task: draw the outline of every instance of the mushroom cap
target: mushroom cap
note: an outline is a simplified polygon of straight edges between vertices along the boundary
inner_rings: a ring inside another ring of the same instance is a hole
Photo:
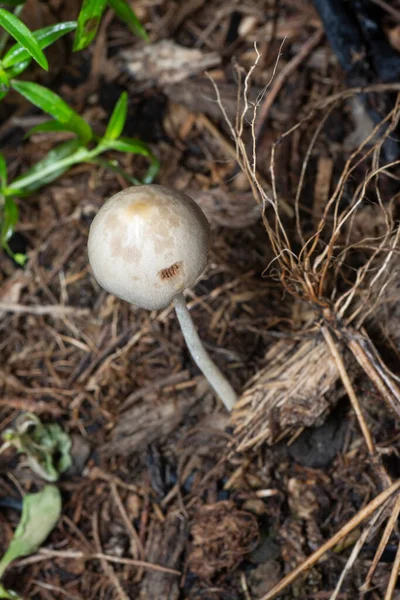
[[[197,204],[188,196],[180,192],[158,185],[143,185],[130,187],[118,193],[105,202],[95,217],[90,228],[88,243],[89,260],[95,277],[100,286],[115,296],[146,309],[159,309],[168,306],[175,296],[194,283],[206,266],[209,246],[209,224],[204,214]]]

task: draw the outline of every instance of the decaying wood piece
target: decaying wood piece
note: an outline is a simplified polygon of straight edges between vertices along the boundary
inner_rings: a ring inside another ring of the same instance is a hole
[[[151,526],[151,529],[146,548],[146,556],[149,561],[178,570],[182,568],[182,555],[188,539],[188,530],[187,523],[182,515],[178,515],[170,514],[163,523],[154,521]],[[180,577],[166,573],[148,571],[144,576],[141,587],[140,596],[140,600],[153,600],[157,598],[165,600],[177,600],[180,595],[180,591],[179,587]]]
[[[198,49],[184,47],[171,40],[166,39],[152,44],[144,45],[138,49],[132,49],[121,52],[121,56],[125,64],[125,68],[132,74],[136,81],[141,83],[138,88],[142,90],[155,85],[164,86],[178,83],[192,76],[219,65],[221,61],[220,55],[215,52],[205,53]]]
[[[186,80],[184,85],[177,83],[170,83],[163,88],[163,92],[172,102],[183,105],[188,108],[191,112],[198,114],[204,114],[211,118],[214,122],[221,122],[221,113],[218,105],[210,100],[213,96],[213,87],[211,82],[204,76],[201,73],[196,76]],[[234,84],[222,82],[220,86],[221,97],[228,117],[233,120],[235,118],[237,107],[237,90]],[[249,93],[252,101],[255,102],[258,95],[262,92],[262,88],[254,87]]]
[[[235,428],[235,448],[240,451],[259,446],[265,442],[271,444],[284,435],[300,427],[318,424],[343,393],[339,372],[322,336],[317,334],[314,339],[282,340],[272,345],[265,357],[265,367],[251,380],[233,412],[232,418]],[[353,376],[358,372],[348,352],[346,356],[347,364],[351,364],[351,371]]]
[[[106,454],[124,455],[147,448],[150,443],[163,441],[178,426],[192,402],[185,397],[176,398],[172,396],[163,398],[162,403],[157,406],[148,401],[137,404],[122,414],[120,419],[114,430],[111,440],[102,447],[101,451]]]
[[[286,341],[282,340],[271,346],[265,357],[266,366],[251,380],[234,410],[232,417],[235,428],[235,449],[240,451],[259,446],[264,442],[271,444],[284,435],[288,435],[303,426],[318,425],[338,399],[345,393],[336,363],[322,335],[317,333],[313,340]],[[400,382],[386,366],[365,329],[358,330],[352,327],[343,325],[335,329],[335,336],[351,385],[362,369],[387,405],[395,414],[400,415]],[[400,276],[395,270],[394,276],[386,288],[380,304],[370,318],[369,327],[384,334],[399,357],[400,351]]]
[[[229,194],[221,188],[216,188],[208,191],[198,190],[188,191],[188,193],[199,205],[205,213],[210,223],[221,226],[231,228],[244,228],[252,226],[261,219],[261,210],[259,206],[255,205],[253,195],[247,192],[242,192],[234,194]]]

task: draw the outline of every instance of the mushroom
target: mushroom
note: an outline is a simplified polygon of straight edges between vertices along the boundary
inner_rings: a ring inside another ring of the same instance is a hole
[[[164,308],[173,302],[185,341],[195,362],[228,410],[231,410],[237,399],[237,395],[230,384],[215,364],[203,346],[184,299],[183,291],[194,284],[206,266],[210,235],[208,221],[201,209],[190,197],[180,192],[158,185],[143,185],[130,187],[118,193],[105,202],[95,217],[90,228],[88,243],[89,260],[95,277],[100,286],[110,293],[137,306],[151,310]]]

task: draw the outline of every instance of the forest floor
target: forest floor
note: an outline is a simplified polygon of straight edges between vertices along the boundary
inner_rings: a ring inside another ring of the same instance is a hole
[[[368,97],[377,107],[385,104],[388,128],[375,131],[328,43],[317,12],[310,1],[136,0],[132,5],[151,37],[148,44],[136,39],[109,10],[91,47],[73,55],[69,37],[58,41],[48,54],[51,72],[31,76],[62,96],[101,133],[121,92],[129,91],[129,115],[125,133],[147,142],[162,165],[155,182],[185,191],[199,203],[212,225],[212,243],[208,265],[198,284],[186,293],[192,315],[207,348],[240,396],[239,404],[229,416],[191,360],[172,308],[151,312],[128,305],[100,289],[89,269],[86,247],[90,223],[103,201],[127,185],[123,177],[94,164],[74,167],[55,182],[19,201],[20,217],[13,249],[27,252],[29,259],[22,269],[4,254],[0,259],[0,432],[8,429],[23,410],[35,413],[45,423],[58,422],[73,440],[73,465],[58,481],[64,504],[59,524],[38,552],[11,565],[3,583],[28,599],[257,600],[269,597],[326,600],[359,598],[362,585],[368,600],[400,598],[396,590],[399,498],[400,308],[398,155],[389,154],[387,138],[396,138],[399,87],[374,82]],[[38,134],[24,141],[25,132],[44,118],[16,94],[9,94],[0,109],[0,145],[15,176],[45,154],[64,134]],[[0,455],[0,498],[15,498],[44,484],[27,466],[23,457],[11,449]],[[77,17],[79,1],[28,2],[26,17],[32,29]],[[20,515],[11,508],[0,509],[0,555],[6,550]],[[146,170],[146,158],[115,153],[121,167],[139,179]],[[391,44],[399,45],[400,23],[389,13],[383,23]],[[279,583],[297,567],[297,576]]]

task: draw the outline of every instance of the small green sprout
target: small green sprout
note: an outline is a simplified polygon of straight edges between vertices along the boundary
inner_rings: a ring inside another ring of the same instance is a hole
[[[24,413],[17,418],[14,427],[5,431],[2,436],[5,442],[0,450],[1,452],[8,447],[13,446],[21,453],[26,454],[28,465],[34,472],[47,481],[52,482],[57,481],[60,475],[68,469],[72,463],[70,452],[72,444],[71,440],[68,434],[63,431],[58,423],[43,424],[37,416],[31,413]]]
[[[62,505],[60,492],[56,486],[52,485],[47,485],[39,493],[28,494],[23,497],[23,502],[21,519],[16,529],[12,540],[6,552],[0,560],[0,579],[2,579],[5,571],[11,563],[18,558],[30,555],[36,552],[54,528],[60,517]],[[5,589],[0,583],[0,599],[22,600],[15,592]]]

